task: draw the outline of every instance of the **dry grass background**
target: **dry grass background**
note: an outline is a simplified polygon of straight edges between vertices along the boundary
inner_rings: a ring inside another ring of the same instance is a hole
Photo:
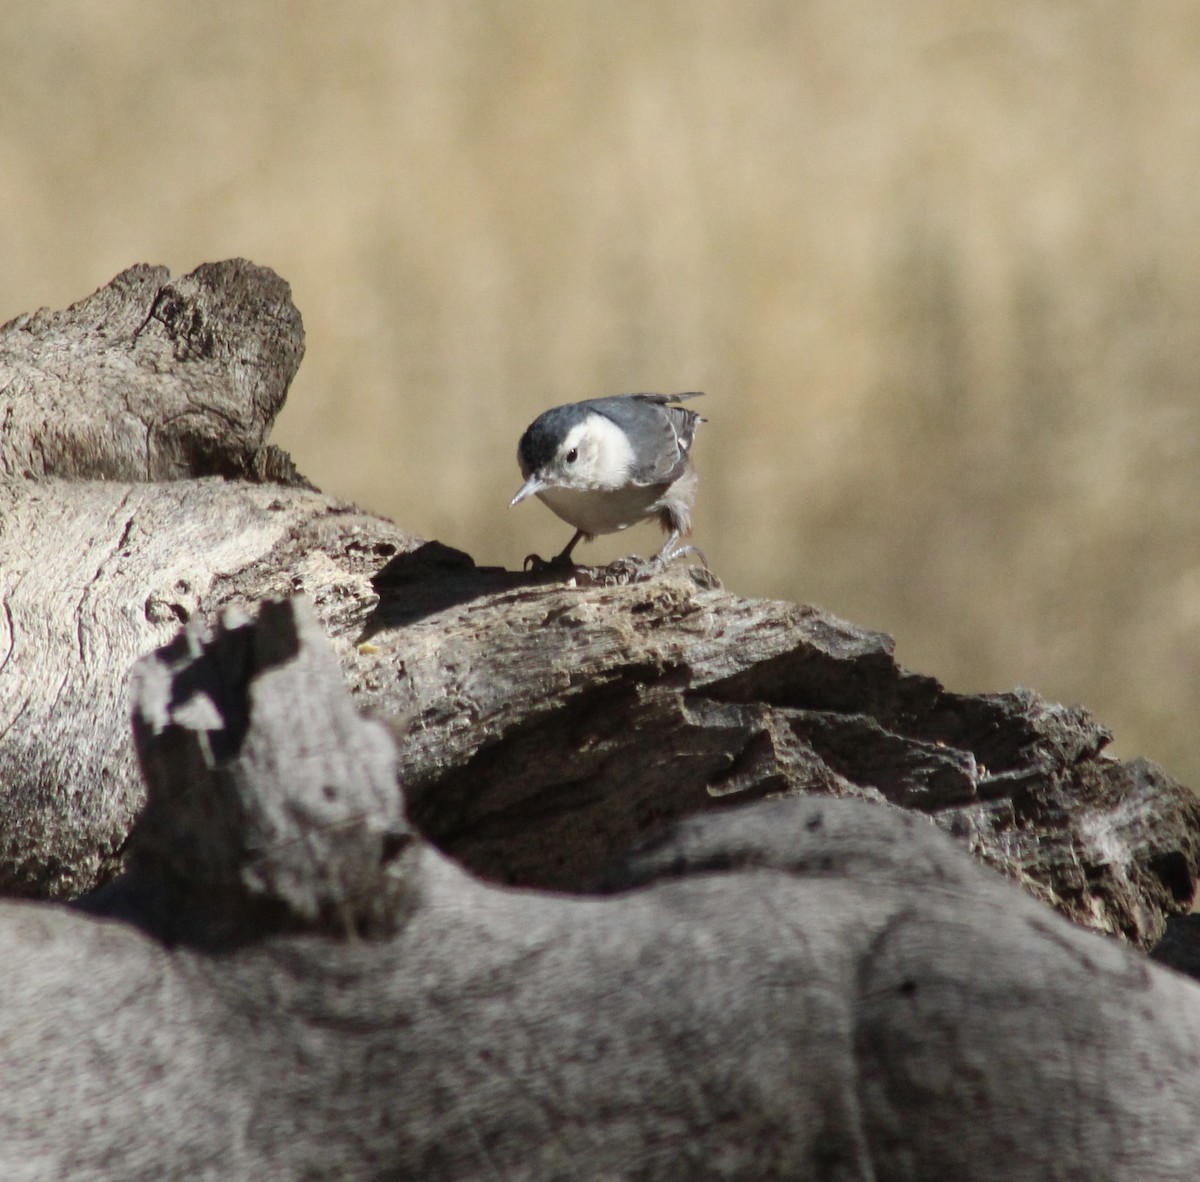
[[[0,318],[82,297],[133,261],[165,262],[175,271],[238,254],[272,266],[290,281],[308,329],[308,354],[275,437],[319,485],[496,564],[559,549],[569,531],[538,504],[510,512],[518,434],[539,410],[560,401],[621,391],[706,389],[697,538],[731,590],[812,601],[895,635],[904,662],[964,690],[1031,685],[1054,699],[1083,701],[1116,730],[1121,752],[1149,754],[1200,785],[1200,557],[1200,6],[1168,0],[1028,0],[998,7],[959,0],[661,0],[402,0],[398,3],[259,0],[194,5],[136,0],[8,0],[0,30]],[[590,549],[601,558],[658,544],[641,531]]]

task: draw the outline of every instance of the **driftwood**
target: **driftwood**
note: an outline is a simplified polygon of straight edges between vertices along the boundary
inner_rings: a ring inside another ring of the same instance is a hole
[[[258,595],[284,595],[311,585],[319,601],[337,597],[343,575],[360,583],[411,539],[389,524],[318,493],[295,473],[288,456],[264,441],[303,353],[303,329],[286,284],[268,270],[239,260],[207,266],[172,282],[164,268],[138,266],[65,312],[25,315],[0,328],[0,806],[0,892],[71,897],[112,877],[143,795],[128,734],[128,671],[134,659],[166,642],[193,613],[213,610],[233,576],[253,579]]]
[[[617,868],[592,897],[510,891],[479,882],[429,845],[405,822],[387,732],[355,715],[315,620],[295,602],[266,608],[257,628],[236,620],[205,644],[197,627],[137,669],[134,725],[151,795],[134,835],[131,873],[91,899],[87,914],[25,903],[0,907],[0,951],[8,968],[0,1020],[0,1173],[7,1178],[756,1178],[1193,1179],[1200,1168],[1200,988],[1113,941],[1082,931],[979,865],[918,817],[885,806],[815,797],[770,802],[694,820]]]
[[[1190,1177],[1198,1157],[1179,1113],[1193,1107],[1195,990],[1132,953],[1074,930],[1045,909],[1148,948],[1191,900],[1200,854],[1200,806],[1153,764],[1107,757],[1108,733],[1081,709],[1054,706],[1030,692],[961,696],[894,664],[890,640],[812,608],[738,598],[685,570],[627,587],[586,568],[568,582],[485,567],[313,490],[265,437],[303,350],[300,321],[278,276],[236,261],[172,281],[158,268],[135,268],[71,310],[21,317],[0,333],[0,891],[67,898],[98,888],[85,907],[128,924],[23,903],[5,907],[0,932],[22,974],[0,1019],[30,1101],[11,1100],[13,1165],[55,1152],[86,1176],[218,1175],[303,1174],[450,1176],[705,1176],[875,1176],[1041,1176],[1052,1162],[1066,1173]],[[299,592],[308,596],[355,706],[383,722],[398,751],[345,707],[309,621],[282,606],[204,646],[204,625]],[[182,1099],[195,1120],[148,1146],[130,1131]],[[614,872],[607,868],[637,841],[691,816],[681,837]],[[148,802],[128,728],[129,666],[166,645],[133,679]],[[37,1047],[46,1048],[47,1081],[83,1080],[74,1101],[35,1086]],[[934,826],[1026,888],[1024,897],[950,847]],[[98,1157],[125,1135],[139,1148],[126,1169]],[[505,893],[491,883],[562,889],[577,897]]]
[[[447,570],[440,611],[427,573],[414,599],[379,577],[383,596],[367,630],[376,652],[351,658],[350,677],[363,706],[401,721],[403,777],[417,824],[473,870],[500,881],[571,889],[580,885],[611,856],[660,823],[705,809],[786,792],[809,791],[887,801],[926,813],[980,855],[1080,922],[1148,944],[1159,938],[1164,914],[1185,908],[1192,898],[1200,820],[1196,799],[1145,760],[1122,764],[1103,754],[1109,735],[1082,710],[1055,707],[1029,692],[974,696],[947,693],[936,681],[897,668],[889,639],[811,609],[697,589],[683,576],[628,587],[565,589],[503,585],[485,595],[489,575]],[[386,674],[403,668],[403,685]]]

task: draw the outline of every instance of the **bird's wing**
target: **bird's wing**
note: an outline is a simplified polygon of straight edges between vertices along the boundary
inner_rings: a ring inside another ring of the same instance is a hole
[[[635,461],[630,476],[635,483],[641,485],[668,483],[678,478],[683,472],[698,423],[704,421],[696,412],[669,404],[682,400],[702,396],[700,391],[673,395],[653,394],[634,394],[590,400],[586,405],[595,412],[604,415],[621,428],[634,442]]]

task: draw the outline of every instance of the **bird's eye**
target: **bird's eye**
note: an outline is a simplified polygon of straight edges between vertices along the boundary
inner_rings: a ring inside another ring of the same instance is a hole
[[[578,457],[578,448],[572,448],[567,453],[565,457],[565,461],[570,464],[575,462]]]

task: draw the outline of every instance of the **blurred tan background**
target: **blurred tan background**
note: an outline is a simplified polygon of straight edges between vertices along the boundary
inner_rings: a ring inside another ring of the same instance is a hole
[[[328,3],[264,0],[189,5],[142,0],[8,1],[0,31],[0,317],[77,300],[137,260],[173,269],[240,254],[288,278],[308,329],[308,354],[274,436],[320,486],[490,562],[517,566],[528,551],[557,552],[570,530],[536,502],[511,511],[517,437],[534,414],[557,402],[624,391],[705,389],[697,539],[730,590],[809,601],[896,635],[901,661],[963,690],[1031,685],[1053,699],[1083,702],[1115,730],[1122,754],[1145,753],[1200,786],[1200,556],[1200,5],[1162,0],[1029,0],[999,7],[960,0],[656,0],[424,0]],[[579,551],[584,561],[659,545],[648,527]]]

